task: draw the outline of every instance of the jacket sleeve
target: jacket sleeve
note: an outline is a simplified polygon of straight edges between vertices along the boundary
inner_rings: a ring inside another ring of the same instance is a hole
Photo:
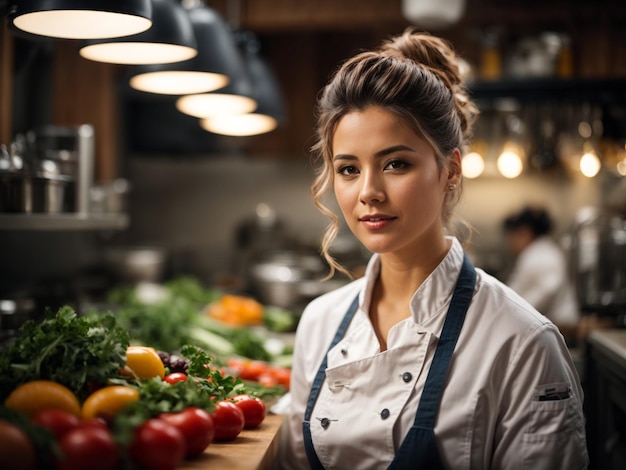
[[[492,468],[504,469],[569,470],[587,468],[588,464],[583,407],[583,391],[568,350],[558,330],[551,324],[543,324],[530,333],[511,359],[500,393],[500,417],[495,434]]]

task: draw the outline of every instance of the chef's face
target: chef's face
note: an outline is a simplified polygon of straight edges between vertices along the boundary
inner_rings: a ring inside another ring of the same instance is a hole
[[[505,232],[505,236],[508,247],[511,253],[515,255],[519,255],[533,240],[534,236],[532,230],[527,226],[521,226],[514,229],[510,229]]]
[[[333,138],[334,191],[339,206],[350,229],[366,248],[375,253],[398,253],[404,256],[429,249],[442,243],[444,231],[442,216],[442,210],[449,183],[458,183],[458,176],[438,167],[434,150],[426,140],[420,137],[394,114],[377,107],[371,107],[364,110],[347,113],[338,123]]]

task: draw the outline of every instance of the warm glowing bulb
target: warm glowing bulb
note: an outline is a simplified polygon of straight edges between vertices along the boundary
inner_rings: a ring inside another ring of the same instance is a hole
[[[580,162],[580,169],[582,174],[587,177],[591,178],[597,175],[600,170],[601,165],[599,159],[595,153],[591,152],[587,152],[581,157]]]
[[[475,178],[479,176],[483,173],[485,166],[484,159],[479,153],[475,152],[471,152],[463,157],[462,162],[462,170],[463,176],[471,179]]]
[[[193,58],[197,55],[197,50],[188,46],[173,44],[129,41],[127,42],[106,42],[87,45],[80,49],[79,54],[84,58],[95,61],[109,63],[129,65],[156,64],[164,64],[182,61]]]
[[[224,115],[201,120],[201,127],[210,132],[224,135],[237,136],[246,136],[262,134],[274,130],[277,126],[277,120],[270,116],[266,115],[251,113],[252,114],[228,115]]]
[[[148,72],[135,75],[130,80],[131,87],[145,92],[174,95],[181,95],[202,93],[216,90],[227,85],[230,79],[225,75],[207,72],[176,70],[167,71],[162,71]]]
[[[179,111],[197,118],[206,118],[223,115],[245,114],[254,111],[257,106],[256,101],[251,98],[240,95],[223,94],[215,93],[207,93],[205,94],[188,95],[180,98],[176,101],[176,106]]]
[[[45,10],[24,14],[15,18],[13,22],[16,27],[29,33],[46,36],[65,39],[99,39],[126,36],[140,33],[150,28],[152,24],[151,20],[138,15],[127,14],[105,11],[80,9],[76,10]]]
[[[509,178],[515,178],[521,174],[523,167],[522,161],[519,155],[512,151],[504,151],[498,158],[497,162],[497,166],[499,171],[504,177]]]
[[[626,158],[617,163],[617,169],[618,173],[622,176],[626,176]]]

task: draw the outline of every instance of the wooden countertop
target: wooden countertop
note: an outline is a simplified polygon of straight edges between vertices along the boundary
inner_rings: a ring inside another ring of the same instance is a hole
[[[268,414],[261,425],[255,429],[244,431],[232,441],[211,443],[202,455],[194,459],[185,461],[179,470],[210,469],[251,470],[268,470],[272,468],[274,462],[278,455],[280,437],[279,433],[282,422],[282,415]]]

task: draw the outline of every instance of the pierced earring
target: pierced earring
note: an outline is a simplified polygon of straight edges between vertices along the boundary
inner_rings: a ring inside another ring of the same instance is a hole
[[[456,184],[452,183],[448,185],[448,189],[449,191],[453,191],[456,190],[457,186]]]

